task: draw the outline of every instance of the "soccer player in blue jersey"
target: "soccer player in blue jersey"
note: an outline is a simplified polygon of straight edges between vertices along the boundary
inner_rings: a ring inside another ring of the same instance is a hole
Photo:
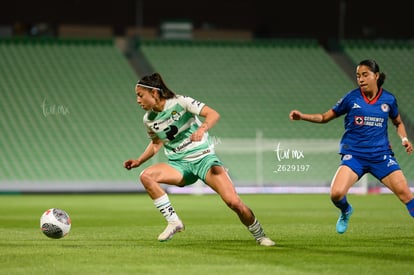
[[[256,240],[257,243],[263,246],[274,246],[275,242],[266,236],[262,227],[250,208],[243,202],[236,192],[233,184],[222,163],[214,151],[214,143],[209,138],[208,131],[218,122],[220,115],[214,109],[199,101],[187,96],[177,95],[166,86],[160,74],[156,73],[143,77],[137,84],[135,90],[137,97],[137,102],[146,112],[143,119],[150,141],[143,153],[136,159],[130,159],[124,162],[124,167],[129,170],[138,167],[152,157],[162,148],[168,159],[168,163],[157,163],[143,170],[140,175],[140,180],[156,207],[162,214],[168,223],[166,228],[158,237],[158,241],[166,241],[172,238],[174,234],[184,230],[184,225],[170,202],[169,197],[160,184],[166,184],[182,187],[193,184],[199,179],[203,181],[217,193],[219,194],[228,207],[234,211]],[[202,122],[199,117],[203,117]]]
[[[291,120],[303,120],[316,123],[326,123],[340,116],[345,115],[344,120],[345,131],[341,139],[339,152],[341,156],[341,163],[331,183],[330,197],[334,205],[340,209],[340,215],[336,225],[337,232],[341,234],[347,230],[349,220],[353,212],[353,207],[348,203],[346,195],[351,187],[366,173],[370,173],[378,179],[396,195],[406,206],[411,216],[414,217],[414,198],[406,179],[393,153],[388,137],[387,125],[390,118],[396,130],[407,153],[411,154],[413,150],[412,144],[407,137],[406,129],[398,110],[397,101],[393,94],[382,88],[385,78],[385,74],[381,72],[378,64],[373,60],[362,60],[356,68],[356,79],[359,87],[349,92],[337,102],[333,108],[322,114],[305,114],[297,110],[292,110],[289,115]]]

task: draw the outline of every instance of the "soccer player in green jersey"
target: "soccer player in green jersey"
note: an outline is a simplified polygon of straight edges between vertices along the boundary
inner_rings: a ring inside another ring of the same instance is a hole
[[[129,170],[138,167],[152,157],[163,147],[164,152],[168,159],[168,163],[157,163],[143,170],[140,175],[140,180],[157,209],[162,213],[168,223],[167,227],[158,237],[158,241],[166,241],[172,238],[174,234],[184,230],[184,225],[171,203],[167,194],[160,184],[174,185],[182,187],[195,183],[199,178],[221,196],[226,205],[236,213],[241,221],[251,233],[258,243],[263,246],[274,246],[275,242],[266,236],[262,227],[252,211],[239,197],[233,184],[222,163],[215,153],[214,144],[209,138],[208,131],[216,124],[220,117],[218,112],[201,102],[188,96],[177,95],[166,86],[160,74],[156,73],[142,77],[137,84],[135,90],[137,97],[137,102],[146,112],[143,118],[144,125],[151,140],[142,154],[136,159],[130,159],[124,162],[124,167]],[[203,118],[202,122],[199,117]]]

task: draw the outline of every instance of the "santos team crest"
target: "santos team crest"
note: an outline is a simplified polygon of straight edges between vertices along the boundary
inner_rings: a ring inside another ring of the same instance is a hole
[[[174,111],[171,112],[171,116],[172,120],[177,121],[180,119],[181,115],[180,113],[174,110]]]

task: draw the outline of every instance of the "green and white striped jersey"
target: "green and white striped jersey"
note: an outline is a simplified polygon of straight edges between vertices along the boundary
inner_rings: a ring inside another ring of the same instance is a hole
[[[163,141],[164,145],[164,152],[169,160],[196,160],[200,158],[205,154],[214,153],[214,143],[210,141],[208,132],[205,133],[201,141],[196,142],[189,140],[192,133],[196,131],[201,124],[201,122],[198,116],[205,104],[188,96],[177,95],[173,98],[167,99],[163,111],[159,112],[147,111],[143,118],[144,125],[146,126],[149,137],[153,139],[157,137]]]

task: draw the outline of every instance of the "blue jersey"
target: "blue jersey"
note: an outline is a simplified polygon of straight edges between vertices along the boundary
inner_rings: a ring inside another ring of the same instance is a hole
[[[373,100],[369,101],[359,88],[351,91],[338,101],[332,109],[338,117],[345,114],[344,123],[345,131],[341,139],[339,153],[359,156],[364,157],[371,157],[389,154],[393,154],[388,136],[388,118],[394,119],[399,115],[397,101],[393,94],[381,88],[378,94]]]

